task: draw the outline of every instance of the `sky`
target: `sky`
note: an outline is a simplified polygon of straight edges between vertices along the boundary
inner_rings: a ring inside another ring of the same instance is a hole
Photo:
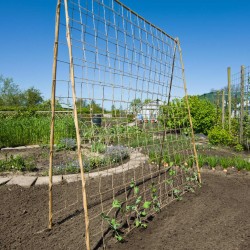
[[[241,65],[250,66],[250,16],[249,12],[250,6],[250,0],[153,0],[123,0],[122,2],[147,19],[164,30],[172,36],[180,39],[182,49],[189,94],[202,94],[208,92],[212,89],[218,89],[224,87],[227,83],[227,66],[231,67],[233,73],[239,72]],[[13,0],[9,1],[1,0],[0,15],[0,75],[7,77],[12,77],[22,90],[33,86],[41,90],[45,98],[50,98],[52,70],[56,0]]]

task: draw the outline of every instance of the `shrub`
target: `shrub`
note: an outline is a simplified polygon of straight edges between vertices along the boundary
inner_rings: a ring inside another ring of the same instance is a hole
[[[208,137],[210,143],[214,145],[232,145],[234,140],[233,139],[232,135],[226,130],[216,126],[209,132]]]
[[[120,162],[125,159],[129,158],[129,152],[128,148],[127,148],[123,146],[118,145],[116,146],[112,146],[108,147],[104,155],[105,159],[109,162],[107,163],[115,163]]]
[[[75,150],[76,148],[76,140],[71,138],[63,138],[63,140],[62,138],[58,144],[57,143],[56,149],[59,150],[65,149],[68,150]]]

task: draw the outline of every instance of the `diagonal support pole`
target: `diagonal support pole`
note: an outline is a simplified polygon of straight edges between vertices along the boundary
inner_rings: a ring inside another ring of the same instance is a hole
[[[196,165],[198,175],[198,179],[201,184],[201,177],[199,165],[198,161],[198,157],[195,142],[195,138],[193,129],[193,125],[191,115],[189,103],[188,98],[185,73],[183,60],[181,47],[180,44],[178,37],[176,40],[177,41],[180,58],[180,60],[182,71],[182,77],[184,86],[185,96],[188,112],[188,116],[190,124],[191,129],[191,133],[193,148]]]
[[[85,222],[85,234],[86,246],[87,250],[90,250],[89,226],[89,220],[87,203],[86,182],[84,172],[82,155],[81,150],[81,140],[78,119],[76,101],[75,79],[74,66],[72,47],[71,36],[69,20],[68,7],[68,0],[64,0],[65,9],[66,25],[66,36],[67,40],[68,48],[70,63],[70,76],[72,89],[72,93],[74,112],[74,121],[76,130],[77,148],[79,164],[81,172],[82,188],[83,203]]]
[[[49,173],[49,221],[48,228],[51,229],[52,227],[53,207],[52,209],[53,199],[52,195],[53,181],[53,164],[54,144],[54,138],[55,118],[55,101],[56,85],[57,67],[58,49],[59,29],[60,16],[61,0],[58,0],[57,4],[56,13],[55,35],[54,48],[53,68],[52,71],[52,80],[51,101],[51,118],[50,139],[50,152]]]

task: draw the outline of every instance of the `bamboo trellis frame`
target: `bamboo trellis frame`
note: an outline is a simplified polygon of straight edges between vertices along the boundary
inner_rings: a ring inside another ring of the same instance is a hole
[[[122,170],[123,179],[127,172],[134,175],[134,181],[143,186],[141,194],[146,196],[150,190],[147,181],[157,180],[156,185],[159,189],[159,199],[163,208],[170,202],[164,202],[164,197],[178,188],[183,188],[188,182],[184,180],[185,174],[181,169],[176,176],[176,186],[166,187],[167,173],[171,167],[166,171],[162,165],[163,156],[163,146],[167,141],[166,136],[169,132],[171,139],[177,146],[170,150],[173,157],[184,152],[190,153],[194,160],[199,182],[201,182],[201,178],[189,105],[182,53],[179,40],[172,37],[117,0],[58,0],[57,6],[52,89],[52,97],[51,108],[52,112],[51,129],[49,183],[49,228],[52,229],[52,214],[53,161],[54,143],[56,89],[58,82],[68,84],[68,96],[64,94],[67,99],[70,92],[72,103],[77,145],[77,154],[81,176],[82,186],[82,202],[84,214],[86,249],[91,249],[90,225],[98,218],[100,214],[89,214],[89,200],[94,199],[100,199],[101,212],[105,212],[108,208],[103,205],[103,197],[112,192],[113,199],[125,195],[125,204],[130,202],[135,198],[130,196],[129,187],[130,183],[124,179],[119,185],[115,185],[114,175],[119,175],[115,170],[110,174],[109,169],[104,171],[113,178],[108,189],[102,190],[101,182],[104,170],[98,168],[98,172],[94,173],[100,180],[98,193],[88,197],[86,186],[86,176],[84,172],[81,131],[79,123],[77,103],[78,99],[90,102],[90,115],[94,115],[92,100],[101,102],[103,115],[105,111],[104,103],[108,102],[113,104],[120,103],[129,106],[131,95],[140,96],[141,98],[159,96],[166,99],[169,109],[178,111],[174,116],[174,122],[185,116],[188,121],[177,123],[173,129],[164,127],[155,131],[148,130],[148,133],[152,133],[152,140],[151,144],[145,141],[145,146],[141,146],[146,153],[159,143],[153,136],[154,132],[163,133],[163,138],[160,143],[161,149],[157,170],[150,166],[144,169],[143,165],[139,167],[142,172],[142,176],[136,176],[136,170],[128,164],[128,170]],[[69,67],[69,79],[57,80],[57,63],[66,63]],[[68,59],[58,59],[58,49],[59,45],[67,47]],[[190,139],[182,139],[178,143],[179,134],[186,126],[190,129]],[[66,42],[60,42],[59,33],[60,27],[66,30]],[[61,24],[60,17],[61,5],[64,5],[65,24]],[[182,98],[184,106],[175,106],[175,98]],[[120,82],[114,82],[106,76],[107,71],[110,78],[120,77]],[[182,155],[181,162],[185,164],[189,156]],[[97,87],[103,92],[101,98],[95,92]],[[106,42],[106,51],[103,46],[97,44],[102,41]],[[74,50],[80,51],[82,58],[75,55]],[[145,163],[146,158],[140,153],[134,153],[142,158]],[[113,96],[105,97],[111,88]],[[115,94],[115,90],[120,90],[121,98]],[[101,236],[105,235],[102,222],[101,229]],[[92,22],[93,27],[91,31],[87,23]],[[121,118],[114,118],[117,125],[122,124],[117,121]],[[119,144],[121,134],[116,137]],[[87,39],[94,39],[92,45]],[[90,59],[92,52],[96,59]],[[185,149],[182,140],[188,144]],[[79,77],[79,67],[83,76]],[[113,37],[108,33],[114,30]],[[88,85],[90,93],[86,96]],[[102,55],[106,60],[99,60]],[[100,235],[99,230],[93,235]],[[88,6],[88,2],[92,4],[92,8]],[[128,111],[124,111],[127,119]],[[80,34],[79,40],[75,33]],[[94,72],[92,76],[87,71]],[[124,68],[127,62],[128,69]],[[144,89],[145,82],[148,86]],[[102,30],[99,26],[105,26]],[[183,91],[182,95],[177,91]],[[113,50],[108,47],[114,46]],[[123,49],[124,55],[120,54]],[[81,89],[79,93],[79,82]],[[119,38],[124,36],[124,40]],[[148,52],[152,50],[152,55]],[[130,126],[127,121],[126,126]],[[148,169],[148,173],[143,172]]]

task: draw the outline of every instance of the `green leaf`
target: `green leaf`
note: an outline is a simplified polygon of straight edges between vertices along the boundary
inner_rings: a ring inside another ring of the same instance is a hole
[[[142,224],[141,223],[140,220],[136,219],[135,222],[135,226],[138,227]]]
[[[115,208],[121,208],[121,202],[118,200],[114,200],[112,204],[112,207]]]
[[[114,230],[117,230],[120,225],[116,220],[116,219],[113,218],[110,223],[111,223],[112,226]]]
[[[136,200],[135,204],[136,203],[137,206],[141,201],[142,199],[142,196],[139,196]]]
[[[131,182],[130,181],[130,186],[131,188],[135,187],[135,181],[134,183],[133,178]]]
[[[143,208],[147,209],[150,208],[151,204],[151,202],[149,201],[145,201],[143,205]]]
[[[173,184],[173,180],[172,179],[170,180],[166,180],[166,183],[170,185]]]
[[[143,223],[142,222],[141,227],[146,228],[147,228],[147,224]]]
[[[145,210],[141,212],[140,211],[140,215],[143,217],[145,217],[147,214]]]
[[[126,211],[128,211],[132,210],[132,206],[128,205],[126,207]]]
[[[123,241],[123,237],[121,235],[117,234],[115,236],[116,240],[120,242]]]
[[[139,193],[139,189],[136,185],[136,187],[134,187],[134,193],[137,194]]]

